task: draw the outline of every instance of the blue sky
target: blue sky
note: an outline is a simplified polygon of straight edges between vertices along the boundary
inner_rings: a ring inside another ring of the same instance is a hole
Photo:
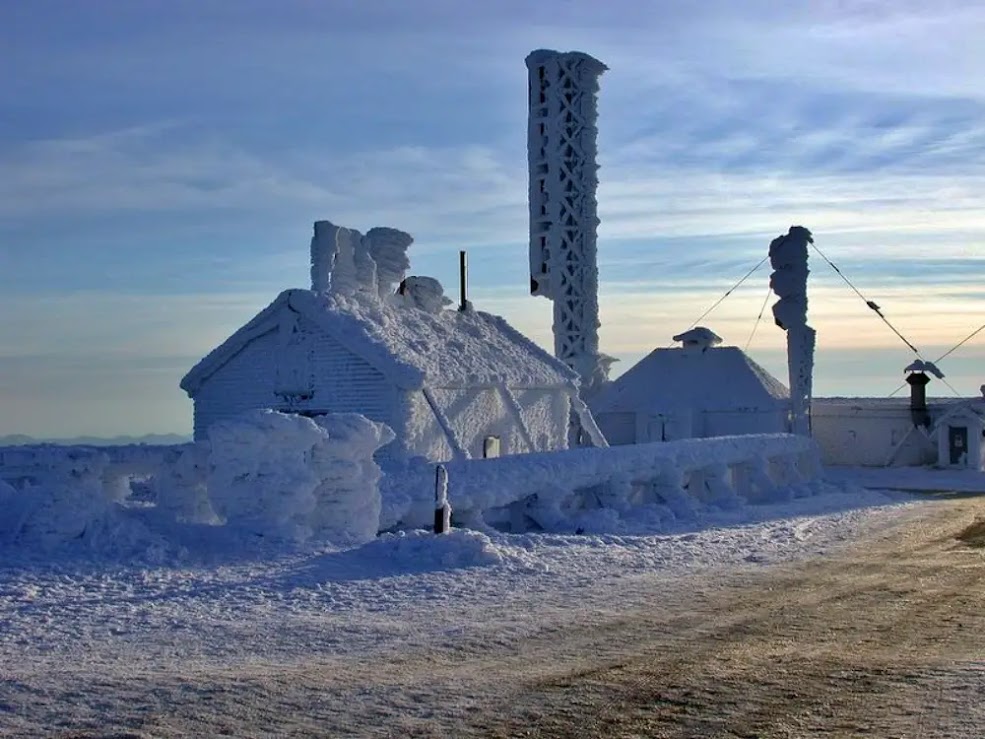
[[[685,328],[765,255],[769,241],[795,223],[811,228],[820,247],[930,360],[985,323],[985,48],[985,6],[971,3],[859,2],[547,2],[383,1],[0,1],[0,423],[0,432],[49,436],[189,431],[191,405],[176,383],[194,362],[288,286],[306,286],[311,221],[325,218],[359,229],[388,224],[414,233],[411,270],[454,286],[458,248],[470,250],[473,296],[478,307],[502,314],[541,343],[550,346],[550,303],[527,296],[524,56],[533,48],[579,49],[607,63],[600,94],[601,349],[620,358],[616,373]],[[885,395],[896,389],[913,354],[816,258],[810,285],[810,322],[819,330],[815,394]],[[735,345],[746,346],[768,289],[765,265],[703,322]],[[984,380],[985,331],[941,364],[952,386],[974,395]],[[783,337],[766,312],[748,349],[755,358],[784,380]]]

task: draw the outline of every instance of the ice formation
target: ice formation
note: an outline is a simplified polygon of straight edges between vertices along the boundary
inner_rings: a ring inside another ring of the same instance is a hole
[[[606,381],[612,358],[599,354],[598,339],[597,198],[597,106],[598,78],[607,68],[603,63],[584,53],[537,50],[526,57],[529,81],[528,143],[531,293],[552,299],[555,355],[580,375],[583,389],[589,394]]]
[[[209,472],[207,482],[209,501],[226,524],[257,535],[297,541],[313,538],[339,544],[361,543],[374,537],[378,530],[380,507],[378,483],[380,471],[371,456],[376,449],[394,438],[388,428],[357,415],[343,414],[316,420],[272,411],[254,411],[235,421],[220,422],[211,427],[209,435]]]
[[[769,283],[779,299],[772,308],[776,324],[787,332],[787,344],[789,383],[791,407],[791,429],[795,434],[810,435],[810,412],[816,331],[807,324],[808,243],[814,243],[810,231],[800,226],[792,226],[786,235],[778,237],[771,242],[769,250],[770,263],[774,270]]]
[[[395,284],[400,282],[409,264],[406,251],[414,239],[407,233],[389,227],[374,227],[364,236],[357,230],[338,226],[328,221],[319,221],[314,223],[314,234],[311,241],[311,274],[312,290],[317,293],[338,296],[351,296],[358,292],[382,297],[390,294]]]
[[[945,376],[941,370],[932,362],[924,360],[917,359],[905,368],[903,372],[925,372],[933,375],[939,379],[943,379]]]

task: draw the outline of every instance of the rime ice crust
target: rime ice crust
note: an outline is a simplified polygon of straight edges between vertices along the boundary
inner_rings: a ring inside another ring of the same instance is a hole
[[[553,301],[555,355],[579,374],[584,390],[590,395],[607,380],[612,358],[599,353],[598,273],[597,262],[597,107],[598,78],[608,67],[584,52],[559,52],[541,49],[527,56],[529,88],[528,144],[531,294],[544,296]]]
[[[792,226],[786,235],[774,239],[770,244],[769,253],[770,262],[774,270],[770,278],[770,285],[779,298],[772,308],[776,324],[787,332],[787,348],[791,406],[790,417],[791,431],[802,435],[810,435],[810,413],[814,356],[816,333],[807,323],[808,245],[814,241],[809,230],[800,226]]]

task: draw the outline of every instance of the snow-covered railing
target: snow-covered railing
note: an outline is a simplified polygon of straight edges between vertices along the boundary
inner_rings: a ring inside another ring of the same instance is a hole
[[[434,519],[436,465],[421,459],[385,469],[382,479],[372,452],[389,438],[390,433],[358,416],[339,415],[320,419],[320,425],[299,417],[263,412],[232,425],[209,442],[172,446],[68,447],[49,445],[0,448],[0,479],[17,490],[29,492],[44,506],[73,510],[85,501],[124,502],[132,495],[131,480],[142,479],[143,502],[156,503],[159,512],[187,522],[223,521],[260,530],[318,535],[336,541],[396,527],[432,527]],[[457,525],[479,527],[488,524],[518,529],[577,530],[579,517],[596,512],[631,521],[638,506],[662,507],[673,517],[687,516],[701,505],[724,507],[809,493],[821,470],[814,441],[794,434],[736,436],[516,455],[489,460],[456,460],[445,463],[449,498]]]
[[[141,444],[110,446],[38,444],[0,447],[0,479],[16,488],[41,485],[56,470],[69,470],[75,467],[84,467],[91,469],[98,465],[105,488],[111,489],[134,477],[149,477],[157,474],[170,455],[190,445],[147,445]]]
[[[792,497],[821,476],[817,447],[809,438],[787,434],[763,434],[707,438],[601,448],[586,448],[510,456],[496,459],[452,461],[445,464],[449,479],[449,497],[458,522],[481,522],[489,511],[511,507],[546,528],[554,528],[571,511],[591,507],[625,510],[645,503],[662,503],[677,509],[699,502],[727,504],[775,497],[778,491],[788,491]],[[386,476],[383,482],[384,511],[381,526],[426,525],[433,513],[433,496],[428,486],[434,475],[432,465],[423,465]]]

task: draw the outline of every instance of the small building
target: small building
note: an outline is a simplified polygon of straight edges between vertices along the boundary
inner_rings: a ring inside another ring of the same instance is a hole
[[[985,431],[985,408],[979,400],[955,406],[938,419],[933,428],[937,443],[937,465],[941,467],[980,470],[985,469],[985,460],[983,460],[983,431]]]
[[[834,465],[879,467],[920,466],[967,467],[981,470],[983,415],[985,409],[981,399],[945,398],[927,398],[928,374],[943,380],[944,375],[933,363],[918,359],[905,368],[906,382],[910,387],[910,398],[891,397],[885,398],[815,398],[812,405],[812,434],[820,449],[823,463]]]
[[[914,409],[906,398],[814,397],[811,409],[811,433],[820,448],[823,463],[834,465],[882,467],[899,466],[918,466],[933,463],[936,455],[934,442],[930,439],[929,426],[914,422]],[[941,401],[931,400],[922,410],[929,417],[943,414]]]
[[[789,395],[787,388],[736,346],[719,346],[721,339],[708,329],[699,327],[673,338],[682,342],[682,347],[656,349],[588,401],[595,420],[608,442],[612,445],[754,433],[780,433],[788,431]]]
[[[210,425],[252,409],[267,408],[310,416],[339,412],[355,412],[392,427],[397,438],[378,452],[380,461],[422,457],[435,461],[567,448],[571,408],[584,407],[577,398],[577,374],[496,316],[474,310],[468,303],[450,311],[437,280],[401,275],[410,236],[390,229],[380,237],[375,228],[366,235],[319,221],[312,242],[313,289],[288,289],[203,359],[179,383],[194,402],[194,439],[206,439]],[[385,249],[376,242],[390,239]]]

